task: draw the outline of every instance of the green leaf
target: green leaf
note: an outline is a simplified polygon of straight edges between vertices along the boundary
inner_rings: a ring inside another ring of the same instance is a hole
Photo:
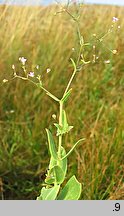
[[[69,126],[67,122],[66,112],[63,110],[62,113],[62,126],[58,125],[60,124],[54,123],[54,124],[57,128],[57,136],[67,133],[73,128],[73,126]]]
[[[73,126],[68,126],[67,134],[71,129],[73,129]]]
[[[64,180],[64,176],[65,178],[64,173],[60,166],[56,165],[58,166],[53,167],[53,169],[51,171],[54,173],[55,177],[55,183],[58,184],[62,184]]]
[[[65,110],[62,110],[62,122],[63,130],[67,130],[65,129],[69,127],[68,126],[66,114]]]
[[[71,93],[72,89],[70,89],[63,97],[61,100],[63,103],[66,102]]]
[[[62,160],[68,157],[73,151],[77,146],[79,143],[80,142],[85,140],[85,138],[78,140],[71,149],[62,159]]]
[[[74,68],[74,71],[78,70],[77,69],[76,64],[72,58],[70,59]]]
[[[56,164],[57,166],[57,160],[52,157],[51,156],[49,166],[49,170],[52,169]]]
[[[56,148],[53,137],[51,133],[47,128],[46,130],[48,138],[49,148],[49,150],[52,158],[53,157],[56,161],[57,159],[57,153]]]
[[[51,171],[52,170],[48,171],[45,181],[45,183],[50,185],[55,183],[55,178],[53,174],[52,175]]]
[[[66,152],[65,149],[63,147],[61,147],[61,158],[63,158],[63,159],[59,160],[58,163],[60,167],[61,167],[64,173],[64,177],[66,175],[66,172],[67,172],[67,158],[65,156],[66,155]],[[64,158],[65,157],[65,158]]]
[[[60,166],[57,165],[55,166],[50,170],[48,172],[47,176],[45,180],[45,183],[50,184],[55,184],[53,183],[57,184],[61,184],[64,180],[64,173]]]
[[[60,125],[55,123],[54,125],[57,127],[57,132],[56,136],[62,135],[69,132],[73,127],[73,126],[66,127],[66,129],[65,129],[61,126]]]
[[[56,136],[62,135],[63,134],[62,127],[63,126],[58,125],[60,124],[54,123],[55,127],[57,128],[57,132]]]
[[[80,197],[82,188],[81,183],[78,182],[75,176],[72,176],[67,183],[60,193],[57,199],[58,200],[78,200]]]
[[[67,158],[64,158],[62,161],[61,159],[57,161],[58,166],[60,167],[63,173],[63,179],[61,179],[61,185],[64,180],[66,175],[67,169]],[[61,158],[65,156],[66,154],[66,152],[64,148],[62,146],[61,149]]]
[[[57,158],[58,160],[57,152],[53,137],[51,133],[48,129],[46,129],[48,138],[49,148],[50,154],[51,156],[49,165],[49,169],[47,171],[45,182],[45,183],[50,184],[54,184],[55,182],[55,176],[53,172],[52,173],[52,168],[57,165]]]
[[[52,157],[51,157],[49,165],[49,170],[48,168],[45,180],[45,183],[50,184],[54,184],[55,182],[55,175],[53,171],[52,172],[53,167],[57,165],[57,160],[56,160]]]
[[[84,44],[84,39],[82,35],[80,38],[80,45],[83,46]]]
[[[44,187],[43,187],[41,191],[41,194],[38,198],[37,196],[37,200],[55,200],[59,191],[60,187],[60,185],[57,185],[53,187],[48,189]]]
[[[61,167],[58,165],[54,165],[56,166],[52,167],[52,169],[48,171],[47,178],[46,176],[45,183],[50,184],[55,184],[53,183],[58,184],[62,184],[65,178],[65,174]]]
[[[67,122],[67,119],[65,110],[63,110],[62,115],[62,124],[63,128],[62,131],[63,129],[63,134],[66,133],[68,133],[73,127],[74,126],[69,126]]]
[[[54,183],[58,184],[62,184],[63,180],[64,181],[67,170],[67,158],[66,158],[62,160],[58,159],[57,161],[52,158],[51,158],[50,162],[49,169],[47,172],[47,177],[46,175],[45,183],[50,184],[54,184]],[[66,154],[66,152],[64,148],[62,146],[61,149],[61,157],[64,157]]]

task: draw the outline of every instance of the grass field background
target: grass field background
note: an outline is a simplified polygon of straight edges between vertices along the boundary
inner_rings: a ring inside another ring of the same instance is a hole
[[[64,145],[68,151],[79,138],[85,137],[86,139],[73,153],[69,158],[69,163],[68,178],[74,173],[82,184],[82,192],[81,199],[124,199],[124,30],[124,7],[83,5],[81,9],[80,28],[86,42],[92,42],[94,34],[101,36],[105,34],[112,24],[112,16],[118,17],[121,28],[116,30],[105,39],[105,47],[101,43],[97,48],[97,54],[99,58],[96,63],[92,63],[84,68],[76,77],[72,86],[73,90],[69,101],[66,105],[69,123],[75,127],[69,135],[65,137]],[[55,121],[52,117],[52,113],[58,115],[57,111],[58,109],[57,104],[52,102],[42,91],[31,84],[20,80],[11,81],[0,86],[0,161],[1,195],[6,199],[35,199],[39,194],[49,160],[48,153],[47,140],[45,128],[52,128]],[[18,60],[21,55],[28,59],[28,69],[32,71],[36,65],[40,65],[40,70],[43,77],[43,83],[46,88],[60,98],[72,73],[72,67],[69,59],[76,56],[76,52],[72,48],[77,46],[77,37],[74,23],[67,14],[62,14],[54,15],[58,10],[58,6],[39,7],[0,6],[0,83],[4,79],[11,79],[12,75],[12,64],[16,65],[16,70],[21,72],[21,65]],[[90,49],[85,49],[85,59],[92,59],[93,51]],[[115,50],[119,51],[114,55],[108,49]],[[51,73],[46,73],[47,68],[51,69]],[[104,64],[109,59],[111,64]],[[75,9],[71,8],[73,14]]]

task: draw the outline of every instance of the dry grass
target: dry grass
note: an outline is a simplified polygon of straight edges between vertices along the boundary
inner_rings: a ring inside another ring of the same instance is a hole
[[[68,150],[73,145],[74,141],[81,137],[86,137],[86,141],[73,154],[69,160],[69,175],[76,173],[78,179],[82,182],[83,188],[81,199],[124,199],[124,193],[123,185],[124,179],[124,167],[123,163],[124,153],[124,128],[123,124],[124,106],[123,92],[124,88],[124,78],[123,73],[124,63],[124,25],[123,21],[124,7],[96,6],[89,6],[83,5],[81,11],[81,19],[80,26],[86,42],[92,42],[94,33],[99,36],[104,34],[111,25],[112,17],[115,16],[119,18],[120,31],[116,31],[105,39],[106,46],[99,45],[98,49],[99,61],[86,67],[79,73],[74,82],[72,94],[67,107],[69,122],[74,125],[74,129],[70,136],[65,138],[65,144]],[[49,127],[51,128],[53,123],[51,116],[57,109],[56,104],[52,104],[51,100],[39,90],[27,83],[17,80],[0,87],[1,94],[0,107],[0,175],[3,183],[4,195],[4,199],[35,199],[36,196],[41,186],[43,176],[39,177],[46,169],[48,162],[46,136],[44,128]],[[35,65],[39,63],[41,72],[43,75],[44,85],[60,98],[72,71],[69,59],[72,55],[75,59],[76,52],[72,52],[72,47],[77,47],[77,37],[74,22],[67,15],[61,14],[54,16],[58,8],[54,6],[46,7],[32,7],[0,6],[0,51],[1,55],[0,62],[0,80],[11,78],[12,74],[11,64],[16,64],[17,70],[21,70],[18,61],[19,56],[25,56],[28,60],[28,64],[29,70],[33,70]],[[92,58],[92,50],[84,52],[87,59]],[[113,55],[106,47],[118,50],[118,55]],[[103,64],[106,59],[112,60],[110,64]],[[46,68],[52,68],[51,74],[46,73]],[[14,109],[14,113],[10,112]]]

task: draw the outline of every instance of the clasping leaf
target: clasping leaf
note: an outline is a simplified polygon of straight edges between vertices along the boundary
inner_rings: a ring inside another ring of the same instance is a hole
[[[75,176],[72,176],[67,183],[60,193],[57,199],[58,200],[78,200],[80,197],[82,188],[81,183],[78,182]]]
[[[54,183],[58,184],[62,184],[65,178],[65,177],[67,170],[67,158],[65,158],[62,160],[58,159],[57,161],[52,158],[51,157],[49,168],[47,172],[46,179],[45,178],[45,183],[50,184],[54,184]],[[61,157],[64,157],[66,154],[65,150],[62,146],[61,148]]]
[[[62,113],[62,126],[56,123],[53,124],[57,127],[57,136],[62,135],[69,132],[73,127],[74,126],[69,126],[67,122],[66,112],[63,110]]]
[[[69,60],[71,60],[75,73],[77,69],[77,68],[76,64],[72,58]]]
[[[37,200],[55,200],[59,191],[60,187],[60,185],[55,185],[54,187],[50,188],[46,189],[48,188],[43,187],[41,191],[41,195],[38,197],[37,196]]]
[[[46,130],[48,138],[49,148],[49,149],[52,159],[53,157],[56,161],[57,159],[57,152],[55,144],[53,137],[51,133],[47,128]]]

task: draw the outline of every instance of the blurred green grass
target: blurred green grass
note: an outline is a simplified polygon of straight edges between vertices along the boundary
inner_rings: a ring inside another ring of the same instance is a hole
[[[68,177],[75,173],[77,177],[82,184],[83,188],[81,199],[124,199],[124,129],[123,125],[124,107],[124,101],[123,97],[124,91],[124,30],[123,32],[124,24],[123,20],[124,8],[111,6],[91,6],[83,5],[81,11],[81,18],[80,27],[86,43],[92,41],[93,34],[102,35],[106,32],[111,25],[113,16],[118,17],[121,29],[116,31],[106,38],[106,47],[101,46],[100,44],[98,51],[99,59],[97,63],[87,66],[78,74],[72,85],[73,91],[66,108],[69,121],[74,127],[73,132],[69,136],[65,137],[64,144],[68,151],[78,138],[84,137],[87,139],[75,151],[69,158],[69,166]],[[2,182],[4,199],[35,199],[39,193],[49,161],[46,135],[45,128],[52,128],[54,121],[51,116],[55,113],[58,118],[58,107],[39,89],[29,83],[24,82],[20,80],[15,80],[0,87],[1,98],[0,103],[0,175]],[[4,79],[10,79],[12,75],[12,71],[11,67],[14,63],[18,72],[21,68],[18,59],[21,56],[25,56],[28,60],[28,66],[29,70],[33,70],[36,65],[40,65],[40,70],[43,76],[43,80],[45,87],[60,98],[72,72],[72,68],[69,59],[71,57],[75,58],[76,52],[72,51],[72,48],[77,46],[77,37],[74,22],[67,15],[63,14],[54,15],[58,10],[58,6],[40,7],[32,7],[0,6],[0,48],[1,52],[0,65],[0,83]],[[116,56],[110,53],[107,48],[119,50]],[[90,50],[85,52],[86,59],[91,58],[93,53]],[[112,62],[108,65],[103,62],[108,59]],[[46,68],[51,68],[51,72],[47,75]]]

